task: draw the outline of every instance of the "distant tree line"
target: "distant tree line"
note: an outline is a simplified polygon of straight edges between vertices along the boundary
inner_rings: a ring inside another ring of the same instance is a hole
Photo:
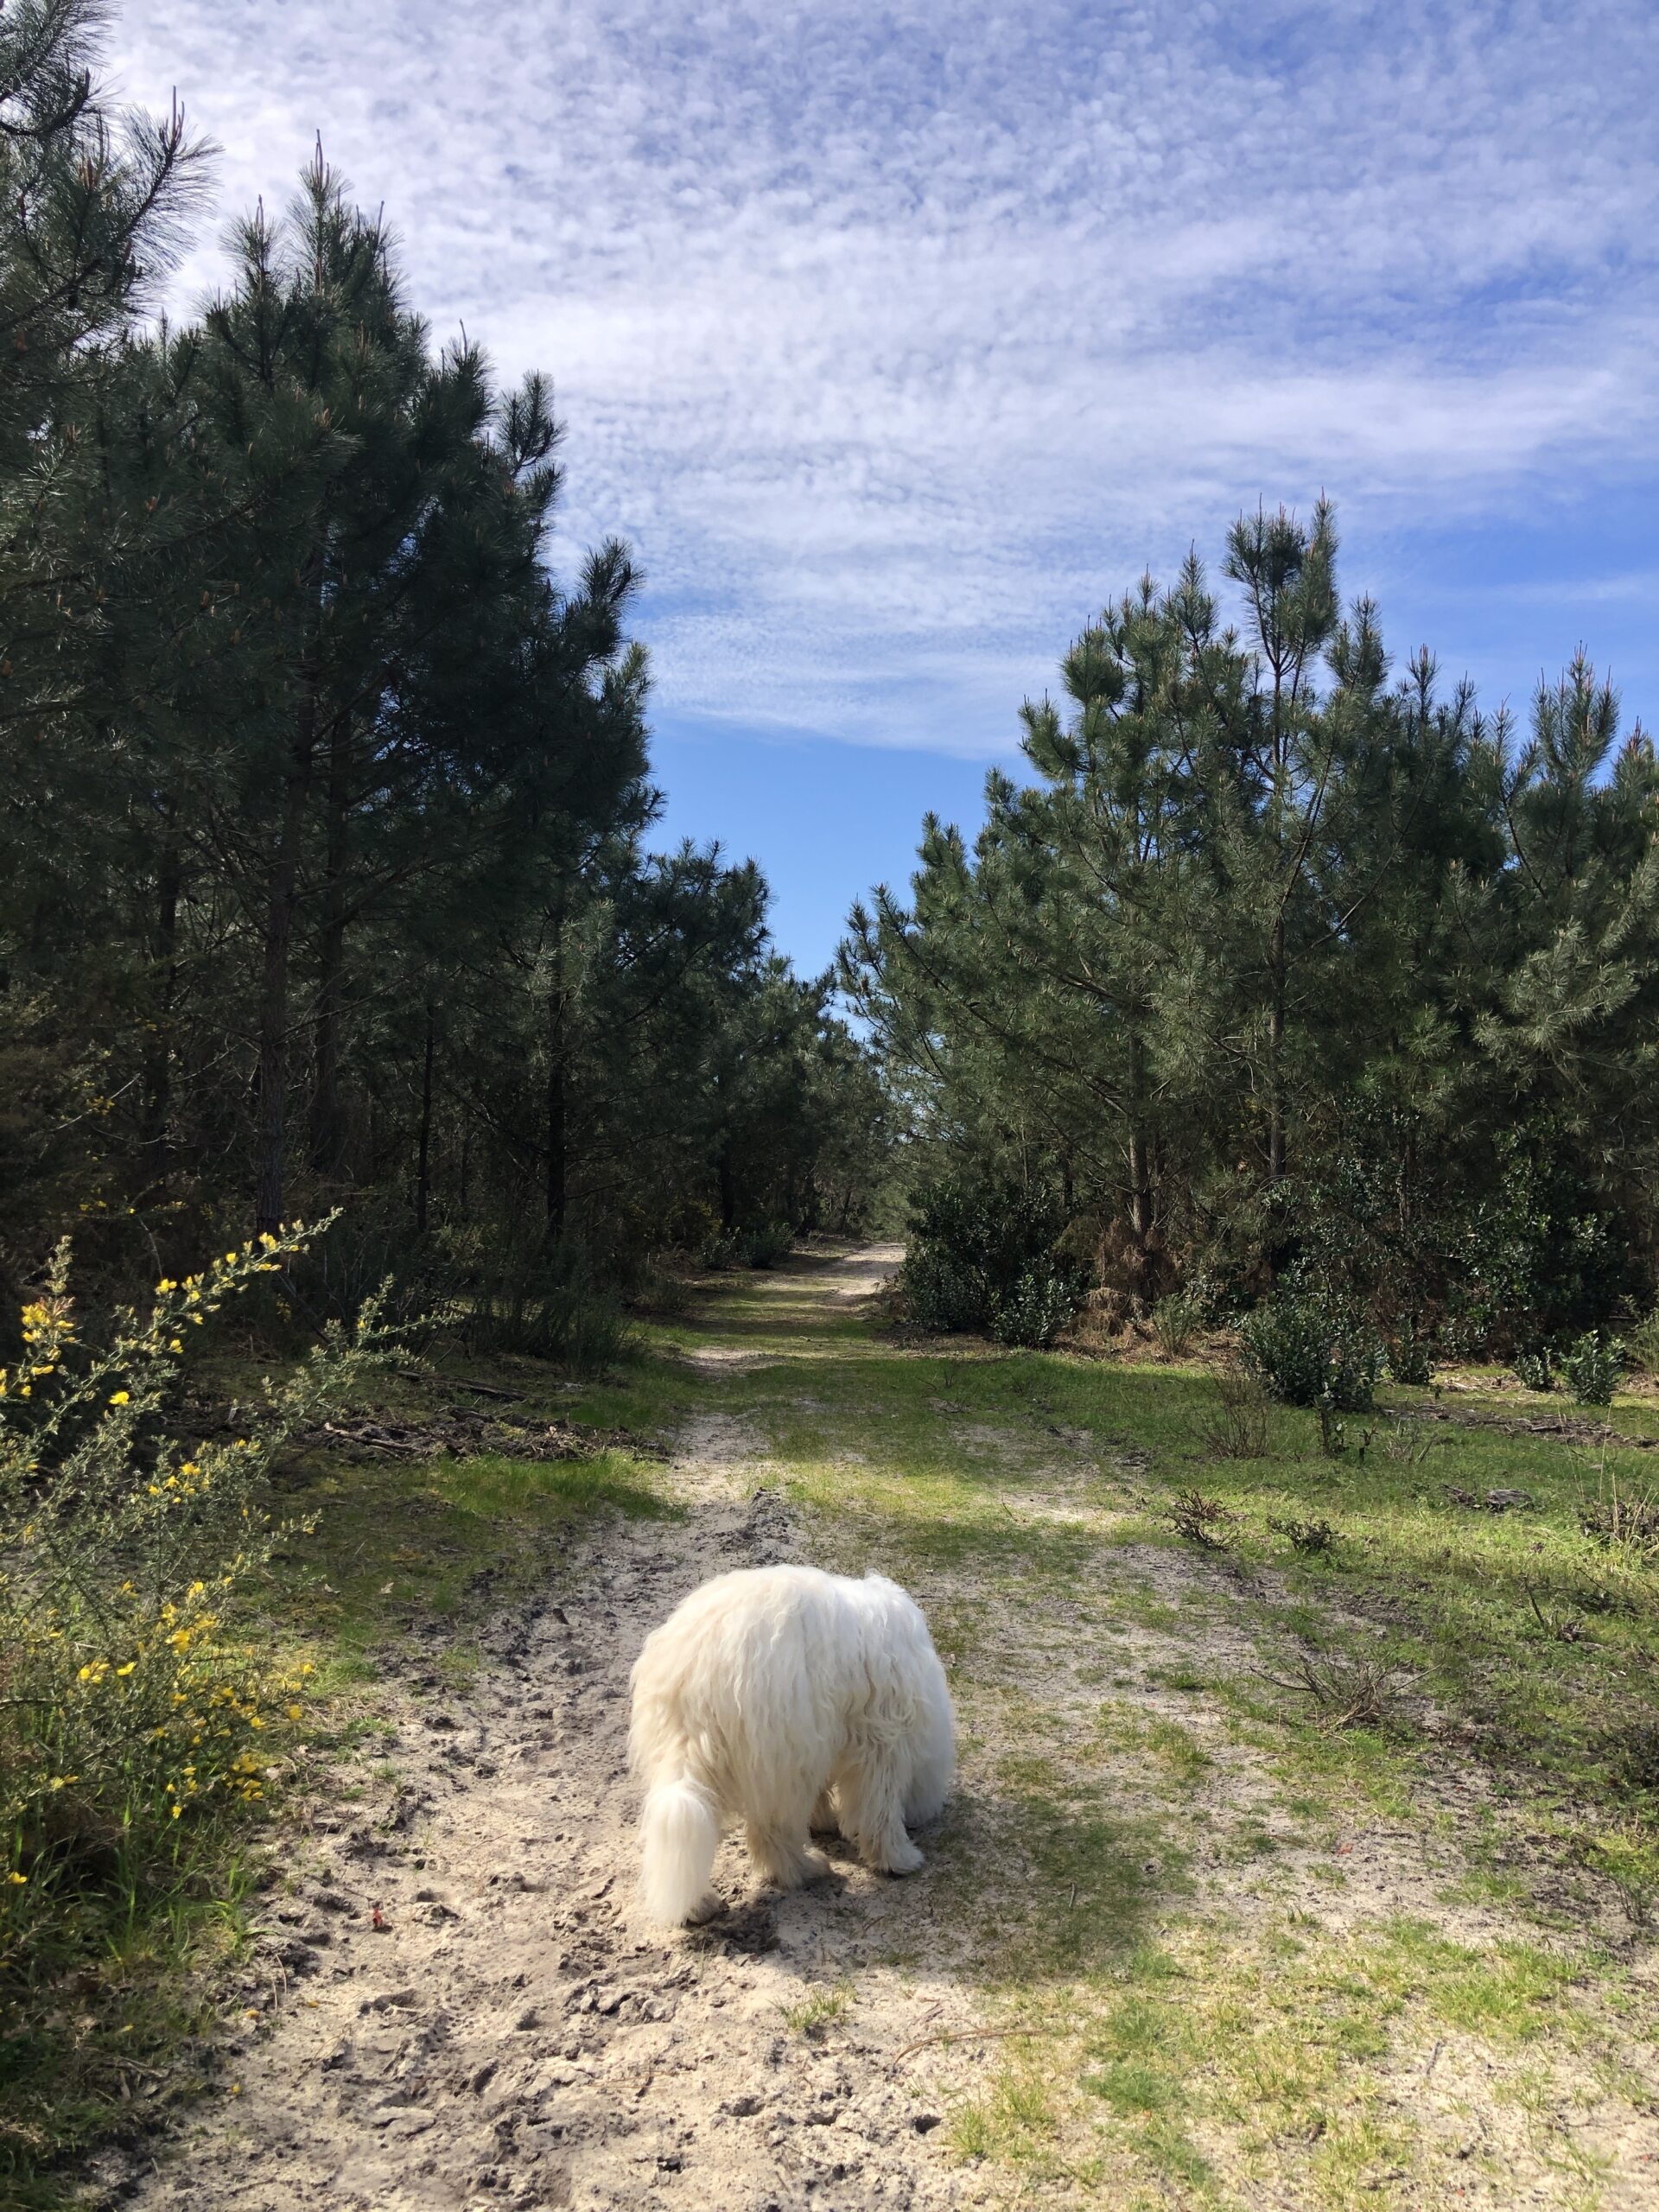
[[[925,1288],[943,1326],[982,1315],[1002,1274],[1039,1301],[1056,1275],[1111,1287],[1142,1307],[1178,1289],[1217,1313],[1240,1311],[1289,1281],[1366,1308],[1395,1343],[1512,1354],[1651,1301],[1659,1192],[1659,766],[1640,726],[1621,736],[1618,696],[1583,657],[1535,696],[1527,728],[1441,682],[1427,650],[1392,674],[1374,606],[1339,600],[1333,515],[1323,503],[1306,521],[1263,510],[1233,525],[1222,566],[1233,620],[1195,555],[1167,588],[1145,579],[1087,627],[1063,663],[1063,696],[1024,707],[1025,784],[994,773],[976,840],[929,817],[908,901],[884,888],[855,914],[842,967],[917,1134],[922,1232],[941,1262]]]
[[[99,10],[88,0],[13,0],[0,20],[0,1221],[14,1271],[66,1225],[111,1264],[196,1251],[208,1225],[243,1234],[347,1199],[395,1241],[465,1231],[527,1252],[578,1247],[599,1266],[625,1269],[649,1248],[772,1222],[845,1226],[858,1217],[883,1140],[885,1103],[868,1053],[830,1010],[830,981],[801,981],[770,950],[761,876],[709,850],[652,851],[645,656],[626,631],[639,578],[625,547],[608,542],[563,586],[546,557],[561,486],[558,426],[543,377],[503,390],[473,340],[437,346],[408,299],[387,228],[355,208],[319,149],[290,213],[240,222],[226,289],[188,322],[156,320],[159,283],[202,212],[206,157],[182,123],[112,113],[94,79]]]

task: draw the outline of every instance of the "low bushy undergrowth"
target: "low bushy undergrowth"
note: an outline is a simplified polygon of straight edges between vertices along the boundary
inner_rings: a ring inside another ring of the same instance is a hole
[[[1056,1259],[1053,1246],[1062,1224],[1062,1211],[1050,1194],[1016,1184],[957,1181],[936,1183],[919,1191],[912,1205],[909,1244],[899,1281],[905,1311],[913,1325],[932,1332],[986,1332],[1011,1344],[1044,1348],[1053,1342],[1077,1309],[1084,1287],[1082,1276]]]
[[[752,1269],[765,1271],[778,1266],[790,1254],[794,1243],[794,1230],[788,1220],[778,1219],[753,1227],[741,1234],[736,1251],[742,1264]]]
[[[1621,1342],[1600,1331],[1586,1332],[1560,1358],[1561,1371],[1578,1403],[1598,1407],[1609,1406],[1625,1366],[1625,1349]]]
[[[264,1793],[270,1726],[301,1714],[302,1681],[236,1629],[238,1599],[289,1530],[269,1518],[260,1501],[271,1451],[388,1350],[372,1302],[352,1328],[337,1323],[283,1385],[270,1387],[246,1434],[189,1443],[174,1436],[168,1414],[192,1333],[224,1304],[304,1251],[308,1240],[298,1231],[241,1246],[196,1276],[160,1281],[148,1314],[122,1308],[96,1343],[84,1339],[70,1290],[68,1247],[62,1246],[23,1314],[23,1357],[0,1381],[0,1987],[97,1936],[97,1896],[114,1882],[130,1902],[156,1870],[176,1859],[175,1831],[200,1809],[256,1800]]]
[[[631,1308],[665,1319],[678,1319],[690,1311],[695,1299],[691,1283],[673,1267],[658,1262],[647,1264],[628,1299]]]
[[[906,1318],[918,1328],[931,1332],[948,1333],[973,1331],[983,1325],[988,1317],[987,1297],[979,1275],[946,1250],[935,1247],[913,1248],[907,1252],[899,1279]]]
[[[1157,1302],[1150,1319],[1154,1337],[1164,1356],[1173,1360],[1180,1357],[1187,1351],[1203,1324],[1203,1313],[1198,1299],[1189,1293],[1171,1294]]]
[[[1363,1310],[1345,1298],[1319,1287],[1294,1285],[1282,1288],[1238,1325],[1243,1358],[1275,1398],[1298,1407],[1325,1406],[1338,1413],[1370,1410],[1386,1357],[1383,1344]]]
[[[1517,1351],[1513,1361],[1514,1372],[1524,1388],[1543,1394],[1553,1391],[1556,1381],[1554,1359],[1547,1345]]]
[[[461,1333],[469,1350],[486,1356],[505,1352],[549,1360],[584,1378],[601,1375],[625,1358],[634,1336],[618,1292],[596,1280],[585,1255],[577,1247],[562,1246],[544,1254],[508,1259],[480,1272]]]
[[[1425,1386],[1432,1381],[1433,1363],[1431,1337],[1408,1317],[1389,1330],[1384,1338],[1386,1365],[1392,1381],[1403,1385]]]
[[[1013,1347],[1046,1350],[1053,1344],[1075,1313],[1078,1301],[1078,1286],[1076,1275],[1048,1261],[1037,1261],[1017,1278],[1011,1288],[994,1300],[990,1321],[990,1332],[998,1341]]]
[[[721,1271],[739,1268],[766,1271],[779,1266],[794,1247],[795,1230],[789,1221],[781,1218],[746,1227],[733,1226],[712,1228],[697,1246],[698,1262],[707,1269]]]

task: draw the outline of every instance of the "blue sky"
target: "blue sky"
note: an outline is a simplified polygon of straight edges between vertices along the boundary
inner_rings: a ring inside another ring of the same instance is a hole
[[[365,203],[388,207],[417,299],[442,335],[462,321],[508,373],[544,366],[568,425],[563,556],[613,531],[633,542],[651,580],[638,625],[654,657],[658,768],[670,835],[716,836],[767,869],[779,939],[804,968],[827,961],[851,899],[906,872],[924,808],[971,823],[986,765],[1011,760],[1016,712],[1093,610],[1149,567],[1166,574],[1191,543],[1211,553],[1240,505],[1334,497],[1344,534],[1343,587],[1375,594],[1396,658],[1427,641],[1446,670],[1517,704],[1582,641],[1615,674],[1630,716],[1659,724],[1659,13],[1645,0],[1545,4],[686,4],[686,0],[528,0],[491,10],[414,0],[130,0],[111,48],[118,88],[157,108],[177,89],[194,124],[221,143],[220,213],[285,198],[317,132]],[[187,297],[214,280],[211,238],[180,275]]]

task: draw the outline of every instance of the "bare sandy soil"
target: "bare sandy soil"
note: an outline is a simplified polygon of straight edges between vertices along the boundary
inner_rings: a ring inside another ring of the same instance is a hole
[[[734,1908],[710,1929],[666,1941],[640,1923],[632,1900],[634,1799],[625,1768],[627,1671],[647,1630],[710,1573],[797,1555],[791,1523],[747,1431],[718,1416],[695,1424],[670,1472],[690,1518],[612,1530],[569,1579],[581,1598],[543,1600],[492,1628],[485,1669],[462,1698],[432,1695],[433,1681],[391,1695],[402,1786],[375,1818],[353,1826],[319,1813],[296,1848],[296,1893],[266,1912],[265,1961],[279,1994],[267,2024],[232,2055],[226,2088],[124,2196],[143,2208],[365,2209],[677,2205],[755,2212],[795,2206],[925,2208],[981,2202],[986,2193],[932,2139],[961,2054],[933,2044],[899,2059],[907,2043],[973,2020],[947,1967],[911,1975],[868,1959],[892,1951],[895,1913],[923,1928],[929,1916],[927,1870],[903,1885],[868,1873],[842,1851],[836,1885],[787,1898],[765,1892],[734,1842],[723,1849],[715,1881]],[[822,1272],[823,1294],[839,1305],[865,1297],[897,1256],[878,1249]]]
[[[1033,1909],[1063,1909],[997,1777],[1022,1752],[1101,1743],[1103,1710],[1123,1740],[1108,1751],[1113,1806],[1155,1811],[1159,1726],[1192,1738],[1203,1767],[1189,1792],[1192,1903],[1206,1927],[1250,1940],[1294,1907],[1305,1929],[1339,1947],[1406,1920],[1493,1957],[1516,1928],[1501,1905],[1452,1897],[1459,1833],[1485,1799],[1485,1783],[1450,1758],[1408,1821],[1362,1814],[1335,1840],[1313,1834],[1221,1709],[1167,1683],[1180,1667],[1239,1675],[1258,1663],[1249,1611],[1271,1582],[1155,1545],[1116,1541],[1086,1580],[1024,1588],[938,1563],[915,1588],[963,1657],[963,1776],[927,1866],[907,1883],[874,1877],[838,1852],[836,1884],[785,1898],[766,1890],[734,1843],[715,1868],[728,1913],[708,1929],[666,1939],[642,1924],[633,1903],[635,1798],[625,1770],[627,1673],[644,1636],[693,1586],[724,1568],[835,1550],[848,1533],[791,1518],[760,1431],[730,1411],[693,1421],[667,1473],[685,1519],[607,1527],[539,1600],[493,1621],[476,1677],[460,1693],[421,1663],[385,1696],[399,1782],[370,1813],[346,1821],[321,1802],[293,1845],[291,1893],[267,1898],[256,2007],[213,2094],[140,2172],[111,2173],[111,2197],[157,2212],[402,2212],[512,2206],[668,2207],[740,2212],[1130,2202],[1080,2148],[1068,2177],[963,2156],[959,2117],[989,2095],[1010,2052],[1039,2070],[1067,2045],[993,2041],[1007,2019],[984,1986],[987,1932]],[[1637,2086],[1653,2057],[1641,2028],[1543,2069],[1451,2029],[1383,2060],[1387,2094],[1437,2152],[1436,2178],[1403,2188],[1404,2169],[1380,2160],[1338,2199],[1314,2188],[1294,2145],[1271,2183],[1238,2161],[1236,2130],[1193,2122],[1228,2203],[1597,2206],[1615,2212],[1659,2205],[1659,2105]],[[1004,1497],[1011,1518],[1087,1526],[1133,1503],[1139,1455],[1103,1463],[1089,1433],[1055,1428]],[[866,1300],[900,1255],[880,1248],[781,1275],[775,1295],[804,1321]],[[969,1421],[950,1426],[962,1458],[1013,1465],[1030,1440]],[[1537,1867],[1538,1898],[1593,1920],[1601,1909],[1581,1878]],[[1154,1904],[1154,1921],[1179,1952],[1181,1913]]]

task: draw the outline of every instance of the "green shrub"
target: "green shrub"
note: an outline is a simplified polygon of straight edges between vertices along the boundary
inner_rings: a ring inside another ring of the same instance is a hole
[[[743,1265],[754,1270],[769,1270],[781,1262],[791,1251],[794,1243],[794,1229],[788,1221],[779,1219],[744,1231],[738,1244],[738,1255]]]
[[[1184,1293],[1164,1297],[1153,1309],[1152,1325],[1154,1339],[1166,1357],[1178,1358],[1187,1351],[1203,1320],[1198,1299]]]
[[[305,1251],[308,1238],[298,1230],[231,1251],[200,1275],[159,1282],[149,1313],[119,1310],[101,1346],[83,1342],[69,1289],[69,1248],[60,1246],[42,1292],[23,1309],[24,1359],[0,1378],[0,1973],[26,1973],[32,1953],[92,1923],[84,1897],[117,1866],[130,1892],[142,1889],[145,1867],[171,1856],[173,1829],[200,1807],[257,1800],[264,1792],[269,1725],[300,1717],[302,1687],[230,1626],[238,1599],[288,1529],[270,1521],[260,1501],[271,1451],[385,1352],[396,1333],[380,1330],[372,1301],[352,1329],[337,1323],[285,1385],[266,1389],[264,1411],[244,1436],[188,1445],[168,1433],[167,1412],[192,1332],[230,1299]]]
[[[1382,1343],[1364,1313],[1346,1300],[1321,1288],[1289,1286],[1243,1319],[1238,1330],[1243,1357],[1274,1396],[1287,1404],[1303,1407],[1324,1405],[1338,1412],[1362,1412],[1370,1408],[1385,1359]]]
[[[1432,1380],[1433,1362],[1431,1338],[1409,1319],[1405,1319],[1387,1333],[1384,1339],[1387,1370],[1393,1381],[1402,1385],[1425,1386]]]
[[[1633,1364],[1650,1376],[1659,1377],[1659,1305],[1632,1330],[1627,1342],[1629,1352]]]
[[[652,1262],[645,1267],[627,1302],[636,1310],[669,1319],[680,1318],[690,1309],[694,1295],[691,1283],[671,1268]]]
[[[988,1295],[982,1280],[944,1250],[925,1247],[907,1254],[900,1276],[906,1316],[917,1327],[931,1332],[953,1333],[979,1330],[989,1319]]]
[[[1465,1216],[1454,1250],[1458,1341],[1471,1356],[1560,1339],[1610,1309],[1628,1286],[1627,1236],[1586,1170],[1582,1150],[1547,1116],[1503,1130],[1496,1141],[1493,1175]]]
[[[1025,1271],[1007,1293],[995,1300],[991,1317],[991,1332],[999,1342],[1019,1348],[1046,1349],[1052,1344],[1075,1313],[1080,1288],[1076,1275],[1047,1261],[1037,1262]]]
[[[343,1207],[328,1231],[295,1265],[283,1270],[283,1295],[290,1291],[306,1318],[351,1319],[371,1298],[385,1320],[405,1332],[414,1347],[461,1316],[468,1264],[457,1239],[442,1231],[422,1236],[411,1226],[403,1194],[365,1193]]]
[[[633,1335],[618,1293],[596,1281],[585,1255],[575,1246],[563,1246],[548,1254],[507,1260],[497,1271],[485,1274],[474,1290],[471,1311],[462,1332],[469,1350],[485,1353],[508,1352],[547,1359],[582,1377],[597,1375],[617,1364],[632,1349]]]
[[[1053,1245],[1063,1224],[1062,1212],[1052,1194],[1013,1182],[946,1181],[919,1191],[912,1203],[909,1243],[899,1281],[906,1315],[919,1328],[950,1331],[1049,1328],[1052,1312],[1064,1297],[1066,1312],[1052,1325],[1056,1332],[1075,1308],[1081,1287],[1077,1278],[1064,1270],[1053,1258]]]
[[[1625,1349],[1620,1340],[1593,1330],[1580,1337],[1571,1349],[1561,1355],[1560,1367],[1576,1401],[1580,1404],[1600,1407],[1609,1406],[1625,1365]]]
[[[1524,1388],[1541,1393],[1550,1393],[1554,1388],[1555,1374],[1553,1357],[1548,1346],[1540,1346],[1532,1350],[1516,1352],[1513,1362],[1514,1372]]]
[[[714,1229],[702,1241],[696,1250],[699,1265],[711,1270],[725,1270],[741,1264],[743,1240],[742,1234],[735,1227]]]

